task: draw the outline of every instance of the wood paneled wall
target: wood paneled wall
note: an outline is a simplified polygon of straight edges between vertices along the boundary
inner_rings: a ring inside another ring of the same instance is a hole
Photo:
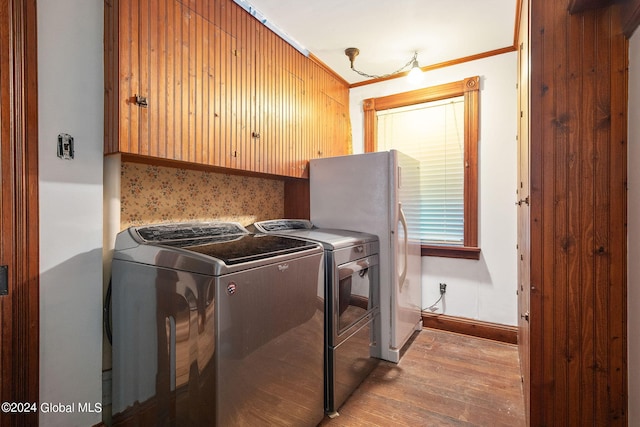
[[[105,153],[120,152],[256,172],[297,177],[307,176],[307,160],[317,157],[346,154],[351,150],[348,106],[348,84],[317,61],[303,55],[230,0],[105,0],[106,60],[106,118]],[[147,97],[148,107],[142,108],[136,104],[136,95]]]
[[[9,0],[0,2],[0,174],[2,185],[0,189],[0,265],[6,268],[6,294],[0,294],[0,402],[18,403],[39,402],[39,324],[40,320],[39,281],[40,267],[39,263],[38,146],[37,18],[35,0]],[[0,410],[0,426],[38,425],[38,411],[14,411]]]
[[[628,43],[622,32],[618,5],[571,15],[567,11],[567,1],[542,0],[530,1],[531,115],[531,220],[530,324],[531,426],[626,426],[627,391],[626,340],[626,228],[627,77]]]

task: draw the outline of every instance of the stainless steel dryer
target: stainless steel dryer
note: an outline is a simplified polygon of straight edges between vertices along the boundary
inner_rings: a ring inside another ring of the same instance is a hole
[[[293,237],[321,243],[325,251],[325,292],[326,298],[325,321],[325,411],[331,417],[337,416],[339,408],[379,362],[381,351],[379,344],[379,244],[377,236],[366,233],[335,229],[316,228],[310,221],[302,220],[281,219],[257,222],[253,224],[256,232]]]
[[[113,371],[113,425],[123,421],[135,425],[292,425],[315,426],[323,419],[323,372],[324,294],[317,284],[323,273],[323,249],[319,244],[299,239],[267,235],[253,235],[238,223],[181,223],[131,227],[117,235],[112,271]]]

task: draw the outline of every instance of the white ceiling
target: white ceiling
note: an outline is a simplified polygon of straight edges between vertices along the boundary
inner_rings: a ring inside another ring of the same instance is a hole
[[[351,70],[344,50],[349,47],[357,47],[361,51],[354,63],[356,69],[372,75],[383,75],[394,71],[406,64],[417,51],[420,66],[431,65],[507,47],[513,46],[517,0],[241,0],[256,10],[265,19],[301,45],[350,83],[367,80]]]

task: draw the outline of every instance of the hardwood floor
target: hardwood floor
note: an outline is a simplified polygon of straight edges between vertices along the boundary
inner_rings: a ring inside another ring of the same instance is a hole
[[[383,360],[340,409],[338,418],[325,418],[320,425],[333,427],[346,426],[499,426],[519,427],[525,425],[524,405],[517,346],[479,338],[426,328],[417,334],[398,365]]]

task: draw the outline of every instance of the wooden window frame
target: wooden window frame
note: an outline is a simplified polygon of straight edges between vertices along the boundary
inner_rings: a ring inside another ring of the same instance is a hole
[[[365,152],[376,152],[378,147],[377,134],[377,112],[395,108],[463,96],[464,100],[464,227],[463,246],[422,245],[422,255],[470,259],[478,260],[480,256],[480,249],[478,245],[478,160],[479,126],[479,75],[458,81],[382,97],[365,99],[363,103],[364,117],[364,144]]]

